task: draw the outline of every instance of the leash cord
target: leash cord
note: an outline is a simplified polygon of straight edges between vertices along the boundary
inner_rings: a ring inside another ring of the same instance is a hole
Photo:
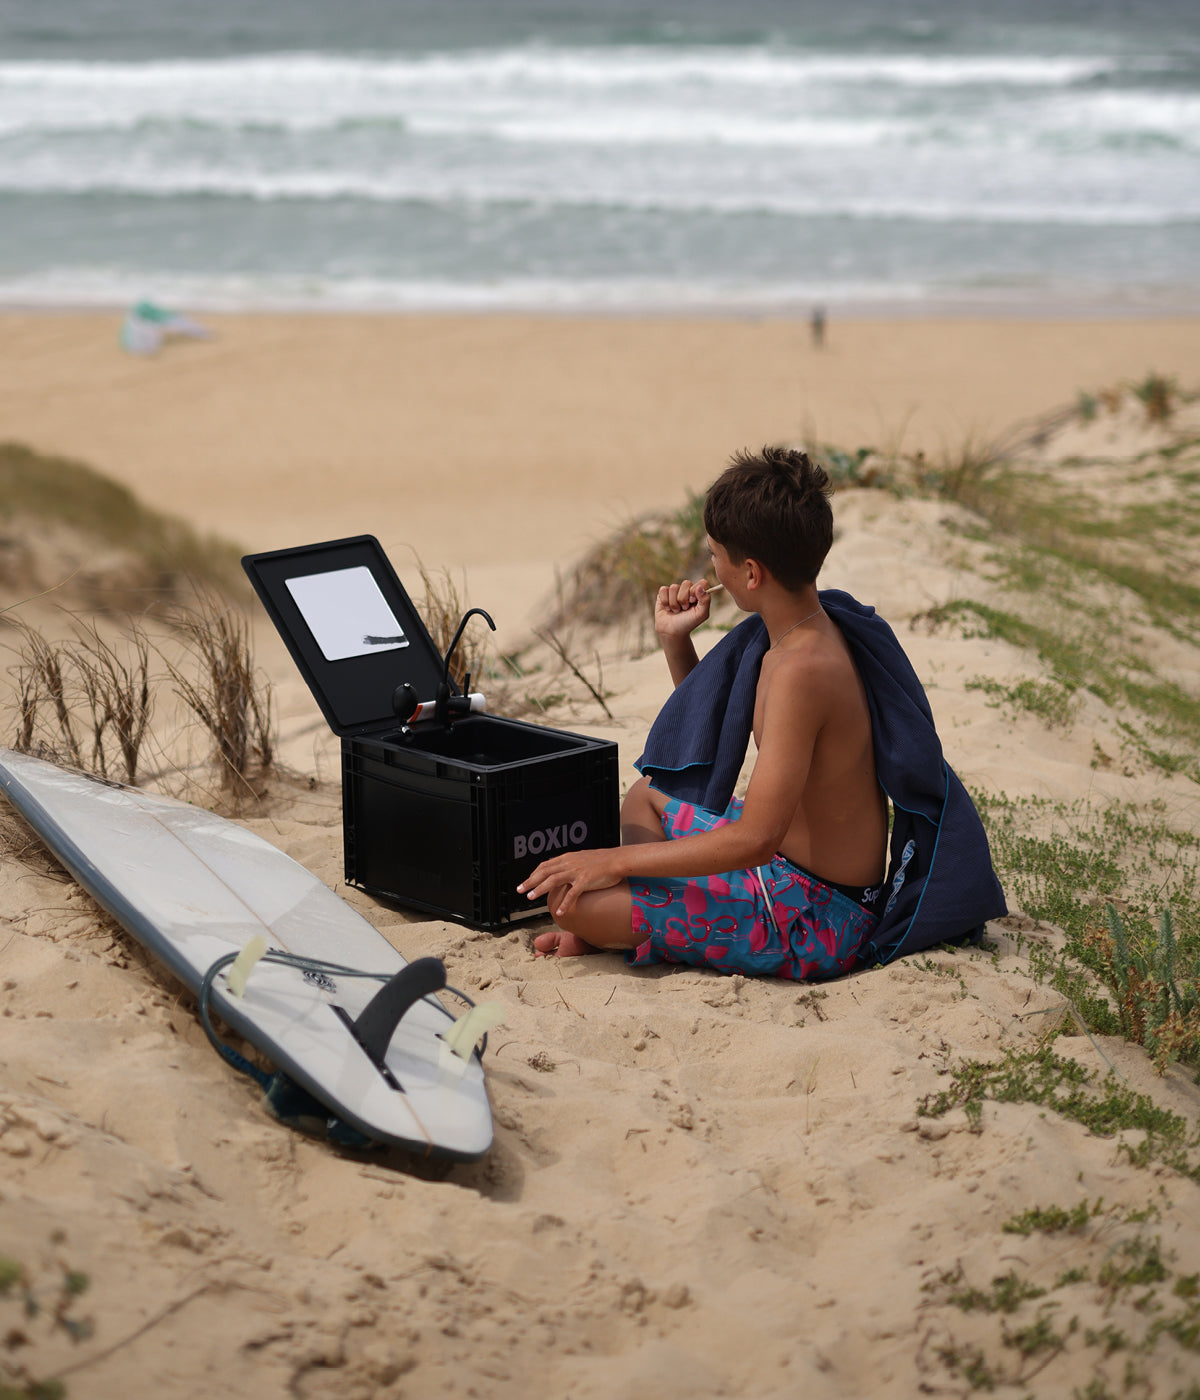
[[[220,1039],[212,1022],[210,1002],[213,984],[218,974],[233,963],[240,954],[233,952],[219,958],[208,968],[199,990],[199,1012],[203,1028],[211,1045],[231,1066],[252,1079],[266,1091],[274,1076],[260,1069]],[[288,966],[316,974],[370,979],[385,983],[396,974],[370,972],[289,953],[269,951],[260,961]],[[431,994],[421,999],[443,1012],[453,1023],[456,1018]],[[460,989],[447,985],[444,990],[451,993],[471,1007],[476,1003]],[[487,1046],[486,1033],[479,1051],[481,1057]]]

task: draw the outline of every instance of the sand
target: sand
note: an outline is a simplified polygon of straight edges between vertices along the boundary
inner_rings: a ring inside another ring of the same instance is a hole
[[[548,566],[564,565],[629,515],[680,502],[686,489],[703,490],[736,447],[802,438],[953,453],[1088,390],[1157,370],[1200,382],[1200,328],[1195,320],[848,320],[831,324],[823,351],[813,349],[806,322],[768,319],[666,320],[487,317],[211,316],[211,342],[178,342],[153,361],[122,356],[115,347],[120,317],[0,314],[4,372],[0,401],[0,437],[81,458],[134,487],[146,501],[259,550],[372,531],[397,561],[414,549],[430,564],[468,570],[472,590],[495,603],[499,622],[520,618],[546,586]]]
[[[72,1397],[290,1397],[898,1397],[969,1390],[945,1360],[978,1344],[1021,1385],[999,1393],[1069,1398],[1101,1374],[1119,1388],[1127,1354],[1081,1343],[1086,1329],[1138,1325],[1131,1298],[1071,1297],[1077,1333],[1060,1355],[1002,1345],[998,1317],[947,1300],[1016,1269],[1046,1288],[1073,1266],[1097,1270],[1150,1227],[1128,1217],[1153,1203],[1152,1227],[1181,1277],[1200,1271],[1200,1187],[1173,1171],[1133,1167],[1115,1142],[1028,1103],[986,1104],[978,1133],[959,1110],[935,1119],[917,1113],[958,1062],[1033,1043],[1064,998],[1030,976],[1030,921],[1018,913],[991,926],[986,950],[934,954],[813,988],[679,970],[629,971],[617,957],[534,961],[529,923],[499,938],[385,907],[343,884],[336,748],[277,639],[259,624],[257,654],[278,690],[284,778],[239,819],[326,879],[408,956],[443,956],[452,982],[505,1004],[487,1059],[497,1141],[484,1161],[470,1166],[349,1157],[279,1127],[206,1044],[189,999],[35,849],[0,857],[0,1253],[18,1256],[51,1296],[58,1266],[86,1271],[92,1286],[68,1313],[93,1319],[94,1335],[78,1343],[0,1296],[0,1326],[26,1328],[31,1375],[62,1375]],[[0,437],[81,457],[194,523],[258,550],[371,530],[406,575],[406,549],[465,574],[469,593],[519,637],[562,568],[619,520],[702,487],[735,446],[811,434],[848,446],[901,441],[935,454],[1152,368],[1200,383],[1200,332],[1193,321],[845,321],[816,353],[801,322],[469,318],[213,317],[213,342],[173,346],[152,362],[121,357],[112,316],[4,315]],[[983,791],[1069,800],[1162,802],[1180,822],[1200,826],[1196,785],[1183,778],[1096,768],[1088,723],[1057,731],[995,709],[967,678],[1015,675],[1030,662],[1001,642],[931,633],[913,620],[963,589],[965,511],[863,491],[837,497],[838,537],[823,580],[876,603],[910,648],[956,771]],[[611,720],[582,698],[554,714],[554,723],[618,740],[624,784],[669,681],[660,657],[605,656]],[[1072,1033],[1055,1047],[1197,1121],[1200,1090],[1178,1066],[1160,1079],[1137,1047]],[[1023,1210],[1103,1201],[1085,1234],[1015,1236],[1000,1227]],[[1183,1392],[1196,1358],[1167,1337],[1145,1362],[1147,1396]],[[22,613],[52,626],[46,602]]]

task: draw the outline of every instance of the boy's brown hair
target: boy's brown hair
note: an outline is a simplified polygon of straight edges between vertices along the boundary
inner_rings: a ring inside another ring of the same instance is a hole
[[[766,567],[782,586],[792,591],[814,582],[832,543],[833,521],[829,499],[833,488],[827,473],[802,451],[781,447],[764,447],[759,455],[740,451],[706,494],[703,523],[710,538],[721,545],[736,564],[752,557]]]

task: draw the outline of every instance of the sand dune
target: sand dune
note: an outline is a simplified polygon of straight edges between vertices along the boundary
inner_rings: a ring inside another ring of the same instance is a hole
[[[94,1320],[94,1336],[78,1342],[0,1294],[0,1320],[29,1334],[30,1345],[2,1352],[81,1396],[598,1397],[910,1397],[918,1393],[1119,1394],[1131,1361],[1145,1396],[1187,1395],[1196,1375],[1195,1333],[1148,1335],[1152,1319],[1186,1315],[1200,1268],[1200,1190],[1195,1173],[1130,1161],[1142,1134],[1102,1135],[1027,1098],[927,1113],[964,1061],[997,1061],[1065,1024],[1053,1051],[1197,1124],[1200,1089],[1178,1064],[1159,1078],[1142,1048],[1079,1031],[1062,993],[1033,976],[1032,954],[1062,937],[1015,908],[979,949],[943,950],[813,988],[668,969],[631,973],[617,957],[535,961],[528,946],[538,921],[497,938],[382,906],[343,884],[337,749],[279,642],[260,624],[258,656],[277,689],[284,774],[238,819],[301,861],[374,922],[404,955],[444,957],[452,982],[505,1004],[487,1056],[496,1147],[473,1167],[343,1155],[279,1127],[209,1048],[187,997],[11,826],[0,863],[0,1244],[51,1295],[62,1266],[87,1272],[92,1285],[67,1312]],[[6,316],[0,326],[18,366],[0,407],[0,435],[83,457],[133,485],[150,502],[260,549],[371,529],[404,571],[402,545],[468,573],[471,601],[511,614],[508,638],[519,638],[563,566],[623,512],[674,505],[741,443],[817,431],[848,446],[902,431],[931,452],[970,429],[990,433],[1152,366],[1200,382],[1200,340],[1192,323],[845,323],[819,358],[792,323],[220,318],[218,339],[143,363],[120,360],[106,319]],[[1169,811],[1177,829],[1200,829],[1196,781],[1120,754],[1122,713],[1085,692],[1070,726],[1007,710],[973,680],[1050,674],[1011,641],[929,625],[930,610],[969,596],[998,601],[1004,585],[978,517],[949,502],[860,489],[836,497],[838,538],[822,581],[874,602],[897,629],[927,687],[950,763],[979,792]],[[550,722],[617,739],[624,783],[669,681],[657,655],[633,657],[600,638],[611,721],[576,686]],[[1138,622],[1163,671],[1195,695],[1198,648]],[[1012,1230],[1032,1208],[1080,1212],[1073,1228]],[[49,600],[21,614],[55,626]],[[1159,1314],[1138,1308],[1152,1284]]]
[[[372,530],[398,562],[413,548],[432,564],[468,569],[472,586],[495,603],[499,621],[520,618],[546,586],[548,569],[567,562],[631,513],[676,504],[687,488],[702,490],[736,447],[812,435],[852,449],[865,444],[952,452],[1089,390],[1158,370],[1200,383],[1200,335],[1193,320],[849,320],[831,325],[824,351],[813,350],[806,322],[779,319],[584,320],[565,317],[213,316],[214,340],[171,345],[154,361],[123,357],[117,348],[118,316],[0,313],[6,363],[0,437],[79,457],[133,487],[147,503],[260,550]]]

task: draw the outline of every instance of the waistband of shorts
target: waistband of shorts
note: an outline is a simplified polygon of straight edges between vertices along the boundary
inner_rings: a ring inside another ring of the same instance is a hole
[[[871,914],[877,913],[883,890],[883,879],[871,886],[851,885],[825,879],[791,861],[782,855],[778,855],[774,858],[807,879],[845,896]]]

